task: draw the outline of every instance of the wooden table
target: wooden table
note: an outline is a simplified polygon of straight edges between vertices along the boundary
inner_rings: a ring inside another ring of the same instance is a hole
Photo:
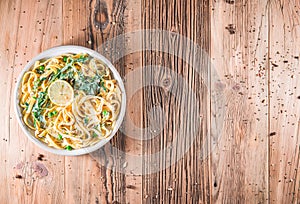
[[[0,165],[1,203],[300,203],[300,153],[299,149],[300,83],[299,61],[300,47],[300,5],[298,0],[193,0],[189,1],[179,0],[127,0],[73,0],[38,0],[34,1],[2,0],[0,4],[0,20],[1,24],[0,47],[0,125],[1,138],[0,145]],[[127,92],[132,94],[128,100],[127,113],[122,130],[101,151],[100,163],[95,155],[68,157],[51,154],[37,147],[29,141],[18,125],[14,109],[13,91],[18,77],[28,60],[50,47],[69,44],[84,46],[98,51],[111,60],[124,78]],[[123,36],[122,41],[114,41],[118,35],[146,29],[165,30],[170,38],[165,41],[149,37],[146,33],[130,36]],[[185,93],[178,85],[180,77],[192,91],[197,101],[182,97]],[[186,45],[180,48],[176,43],[182,45],[183,36],[199,46],[203,53],[195,53]],[[199,126],[186,153],[182,155],[182,144],[191,139],[192,129]],[[141,43],[144,47],[151,41],[155,50],[128,50]],[[189,64],[195,56],[200,58],[201,71]],[[152,139],[141,137],[148,131],[158,132]],[[165,154],[158,154],[155,159],[152,155],[165,149],[170,150]],[[169,48],[168,52],[160,52],[158,47]],[[125,80],[129,73],[135,74],[131,80]],[[176,81],[179,90],[171,89]],[[113,149],[121,150],[122,154],[113,153]],[[129,159],[132,155],[138,158],[135,162]],[[110,47],[100,46],[109,41]],[[142,86],[148,83],[161,86]],[[142,89],[133,92],[135,86]],[[134,168],[140,168],[140,172],[135,172]],[[150,111],[154,105],[156,111]]]

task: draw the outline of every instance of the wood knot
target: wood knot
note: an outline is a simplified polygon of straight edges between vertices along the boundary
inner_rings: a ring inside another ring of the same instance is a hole
[[[106,28],[109,23],[109,18],[107,9],[107,5],[106,2],[102,1],[97,1],[96,6],[95,4],[94,17],[94,25],[96,29],[100,29],[102,31]]]
[[[164,79],[162,82],[164,87],[167,88],[170,86],[171,82],[172,81],[168,78]]]

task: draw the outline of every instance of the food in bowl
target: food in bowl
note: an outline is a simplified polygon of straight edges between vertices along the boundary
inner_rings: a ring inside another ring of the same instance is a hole
[[[120,112],[122,97],[120,87],[107,65],[102,61],[86,53],[72,54],[66,53],[57,56],[35,61],[31,69],[25,72],[20,85],[19,102],[21,109],[22,119],[27,128],[32,130],[36,138],[50,147],[57,149],[75,150],[95,145],[101,140],[109,137],[114,129]]]

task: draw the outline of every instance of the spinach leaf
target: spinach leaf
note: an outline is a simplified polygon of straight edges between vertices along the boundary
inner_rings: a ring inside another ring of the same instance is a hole
[[[75,86],[73,87],[77,90],[80,90],[84,92],[88,95],[96,95],[100,92],[101,84],[103,84],[102,80],[102,76],[97,74],[93,77],[88,76],[84,76],[82,72],[78,72],[79,77],[75,82]]]
[[[39,79],[38,79],[35,81],[34,82],[33,90],[37,90],[40,85],[41,85],[44,80],[46,80],[46,77],[44,77]]]
[[[88,57],[86,57],[83,55],[81,55],[80,58],[79,58],[74,61],[83,63],[86,62],[88,59]]]
[[[39,92],[38,94],[38,98],[37,96],[36,101],[34,105],[32,111],[32,115],[33,113],[34,119],[35,119],[40,122],[43,123],[45,122],[42,114],[43,109],[42,108],[44,104],[45,104],[48,99],[47,94],[46,92]]]

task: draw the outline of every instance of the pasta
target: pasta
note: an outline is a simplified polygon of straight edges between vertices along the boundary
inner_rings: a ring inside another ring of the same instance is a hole
[[[20,105],[22,109],[23,120],[27,127],[33,131],[36,138],[54,148],[71,150],[91,146],[99,142],[100,140],[109,136],[113,130],[120,111],[121,99],[121,91],[109,68],[103,62],[88,55],[89,54],[65,54],[36,62],[30,71],[25,72],[21,84]]]

